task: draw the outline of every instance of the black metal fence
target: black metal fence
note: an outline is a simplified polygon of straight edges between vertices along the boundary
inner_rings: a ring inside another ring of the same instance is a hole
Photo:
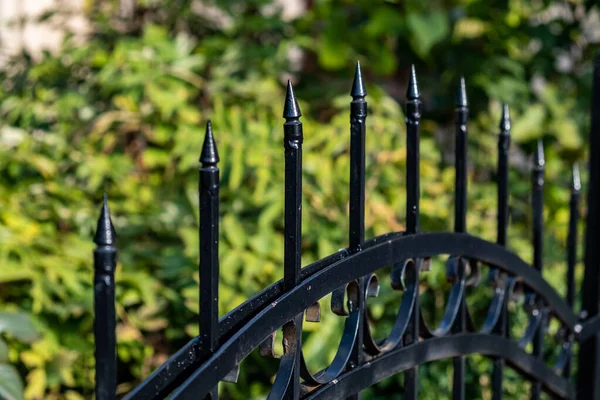
[[[573,168],[567,262],[567,295],[565,300],[542,278],[544,158],[543,145],[539,141],[532,170],[533,244],[533,266],[506,249],[508,217],[508,157],[511,124],[508,106],[503,107],[498,144],[498,206],[497,243],[492,243],[467,234],[467,139],[468,107],[465,82],[461,80],[456,102],[455,221],[454,232],[425,233],[419,230],[419,153],[421,102],[414,67],[411,72],[406,105],[407,143],[406,232],[392,232],[365,241],[365,144],[367,109],[366,94],[358,63],[350,96],[350,218],[349,247],[301,269],[302,157],[303,134],[300,109],[289,82],[284,106],[285,190],[285,233],[283,278],[218,319],[219,156],[209,121],[202,151],[199,186],[200,206],[200,334],[124,398],[132,400],[218,398],[218,381],[236,381],[239,363],[257,347],[263,356],[274,357],[275,332],[282,328],[284,352],[268,399],[358,399],[361,390],[397,373],[405,373],[404,399],[418,399],[419,364],[442,359],[453,359],[453,399],[465,399],[465,357],[471,354],[482,354],[493,359],[492,390],[494,399],[501,399],[505,365],[531,381],[531,399],[539,399],[542,391],[556,398],[600,399],[600,54],[595,60],[590,147],[587,223],[585,242],[585,273],[582,290],[582,311],[574,313],[577,230],[581,184],[577,167]],[[116,399],[116,372],[114,282],[116,263],[115,235],[105,197],[95,239],[95,325],[97,374],[96,395],[99,400]],[[320,320],[319,300],[330,293],[332,312],[346,318],[340,345],[330,366],[316,373],[310,372],[302,353],[302,322]],[[419,276],[431,265],[431,256],[451,254],[446,263],[446,276],[453,283],[441,323],[435,329],[428,326],[419,309]],[[396,320],[389,336],[382,340],[374,340],[365,308],[368,297],[376,296],[380,286],[374,272],[391,264],[391,286],[404,292]],[[481,263],[491,267],[486,283],[496,289],[482,328],[476,328],[465,300],[467,286],[477,284]],[[529,322],[522,338],[509,338],[511,317],[507,306],[516,293],[524,293]],[[544,358],[544,331],[552,317],[560,323],[561,353],[557,364],[551,367]],[[572,376],[572,361],[576,343],[579,348],[576,378]],[[525,351],[531,343],[532,353]]]

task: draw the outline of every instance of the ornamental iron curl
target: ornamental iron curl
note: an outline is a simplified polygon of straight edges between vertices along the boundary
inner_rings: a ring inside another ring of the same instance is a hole
[[[350,179],[349,246],[301,269],[302,116],[291,82],[288,83],[284,109],[285,202],[283,279],[268,287],[218,319],[219,157],[211,125],[209,121],[200,158],[199,185],[200,215],[200,333],[125,397],[129,400],[218,398],[218,382],[236,380],[241,361],[257,348],[262,356],[279,359],[279,367],[268,399],[357,399],[361,390],[402,371],[405,375],[404,398],[418,399],[419,364],[453,358],[453,399],[464,399],[466,356],[477,353],[490,357],[493,365],[491,384],[494,399],[501,399],[504,367],[510,367],[532,382],[531,398],[537,399],[543,391],[556,398],[600,399],[600,294],[600,253],[595,242],[600,235],[600,54],[595,61],[586,242],[583,312],[576,314],[573,309],[576,295],[575,274],[581,181],[578,167],[573,167],[567,259],[567,295],[565,300],[543,279],[543,224],[544,158],[542,142],[538,142],[532,170],[533,266],[507,249],[508,205],[508,157],[511,123],[508,106],[503,104],[498,141],[498,219],[496,244],[467,234],[467,143],[468,107],[466,82],[461,77],[456,102],[455,199],[454,232],[420,232],[419,215],[420,188],[419,177],[421,98],[415,67],[411,67],[406,104],[407,148],[406,183],[406,231],[392,232],[365,240],[365,153],[367,94],[358,62],[356,68],[350,102]],[[116,400],[116,355],[114,281],[117,253],[116,236],[105,197],[98,225],[94,255],[95,277],[96,396],[98,400]],[[312,373],[302,351],[302,322],[320,322],[322,311],[319,301],[329,295],[331,312],[345,320],[337,353],[328,367]],[[432,257],[447,255],[445,275],[451,286],[440,324],[431,329],[422,314],[419,292],[423,275],[431,269]],[[373,322],[366,304],[381,291],[377,272],[389,265],[391,289],[404,292],[391,329],[386,338],[375,340],[372,331]],[[466,300],[467,287],[487,285],[494,291],[481,327],[476,326]],[[551,318],[561,325],[556,337],[561,352],[553,368],[544,357],[544,334]],[[509,304],[523,297],[522,309],[530,317],[522,337],[511,337]],[[577,382],[571,380],[575,343],[579,345]],[[278,329],[283,331],[283,355],[275,353],[275,340]],[[481,279],[482,264],[490,268],[487,279]]]

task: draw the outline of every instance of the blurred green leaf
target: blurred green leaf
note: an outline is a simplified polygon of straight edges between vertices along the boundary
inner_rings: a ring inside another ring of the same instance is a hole
[[[23,387],[21,379],[16,369],[10,365],[4,364],[0,364],[0,397],[6,400],[20,400],[25,399],[23,392]]]
[[[450,30],[450,26],[448,20],[448,16],[443,11],[434,11],[426,14],[412,13],[408,14],[406,21],[411,34],[413,45],[413,50],[418,53],[421,57],[426,57],[433,46],[445,38]]]

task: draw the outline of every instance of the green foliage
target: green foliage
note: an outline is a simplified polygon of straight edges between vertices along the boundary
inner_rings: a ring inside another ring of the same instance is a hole
[[[24,399],[23,394],[23,383],[17,370],[9,362],[9,348],[7,342],[0,336],[0,398],[8,400],[17,400]],[[3,313],[0,313],[0,334],[9,335],[10,337],[23,343],[30,343],[35,342],[38,338],[38,333],[27,315],[20,313]]]
[[[544,137],[547,153],[545,256],[547,280],[563,294],[569,164],[585,155],[591,57],[582,20],[533,23],[549,7],[545,2],[479,0],[381,3],[319,0],[300,18],[289,23],[264,8],[270,1],[223,1],[211,6],[218,18],[195,12],[190,2],[142,2],[139,14],[126,29],[105,8],[92,15],[94,32],[83,45],[68,36],[60,52],[34,61],[23,55],[12,60],[1,73],[0,110],[0,266],[0,307],[29,314],[42,335],[35,343],[12,332],[7,358],[26,379],[26,399],[81,399],[93,397],[92,235],[103,191],[108,193],[118,236],[117,303],[118,324],[119,392],[126,392],[198,332],[197,161],[207,120],[211,118],[222,161],[220,310],[222,315],[282,276],[283,164],[281,116],[285,77],[293,75],[304,117],[303,260],[304,266],[346,245],[349,172],[348,96],[355,59],[361,59],[368,85],[367,188],[367,237],[404,228],[405,136],[402,107],[408,65],[415,62],[425,103],[421,148],[421,209],[423,230],[452,229],[453,180],[453,94],[459,75],[465,74],[472,106],[470,129],[469,231],[490,240],[495,240],[495,153],[500,101],[510,102],[513,118],[510,248],[531,261],[528,158],[535,139]],[[322,324],[306,324],[305,347],[311,368],[324,367],[333,358],[343,320],[330,313],[324,298]],[[222,384],[223,399],[263,398],[278,363],[252,355],[242,365],[239,384]],[[431,324],[440,319],[447,291],[442,257],[422,279],[422,301]],[[386,272],[381,274],[382,294],[370,302],[378,338],[389,332],[401,296],[390,289]],[[443,398],[451,389],[451,364],[443,362],[421,367],[422,399]],[[490,398],[490,363],[474,356],[469,359],[469,398]],[[480,324],[492,291],[484,285],[469,292],[469,304]],[[386,398],[399,391],[402,376],[391,378],[367,391],[366,398]],[[556,54],[568,54],[573,39],[582,45],[571,71],[557,69]],[[522,380],[507,371],[506,398],[523,398]],[[289,55],[304,50],[304,67],[291,63]],[[524,314],[515,310],[515,333],[523,328]],[[0,383],[16,369],[0,364]]]

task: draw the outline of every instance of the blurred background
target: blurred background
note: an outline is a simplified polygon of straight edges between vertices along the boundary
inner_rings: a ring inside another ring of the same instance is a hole
[[[460,76],[465,75],[470,103],[468,231],[494,242],[496,234],[495,164],[501,102],[509,103],[513,121],[511,154],[509,247],[527,261],[532,260],[530,193],[531,156],[535,142],[542,137],[546,149],[545,228],[545,277],[564,296],[569,189],[572,163],[581,162],[584,190],[587,182],[586,163],[592,60],[600,42],[600,7],[592,0],[399,0],[393,1],[305,0],[0,0],[0,399],[88,399],[94,397],[92,238],[103,192],[107,191],[118,236],[117,307],[119,393],[126,393],[198,332],[198,234],[197,163],[207,119],[211,119],[221,158],[221,260],[220,311],[222,315],[283,275],[283,185],[282,108],[287,78],[293,81],[304,117],[304,161],[303,266],[347,246],[349,159],[349,94],[355,62],[360,59],[368,93],[366,236],[405,229],[405,133],[403,109],[410,65],[415,64],[423,99],[421,155],[421,224],[423,230],[451,230],[453,226],[454,98]],[[311,370],[322,368],[334,357],[344,320],[330,312],[325,297],[321,324],[305,323],[305,349]],[[254,353],[242,362],[239,383],[220,385],[223,399],[265,399],[278,364]],[[425,317],[431,325],[440,320],[449,289],[441,256],[422,277],[421,296]],[[388,333],[403,293],[392,290],[384,268],[380,296],[368,302],[377,337]],[[421,399],[446,399],[451,396],[451,361],[421,366]],[[491,398],[491,361],[477,356],[468,357],[467,398]],[[484,280],[469,291],[468,301],[477,325],[482,323],[494,289]],[[364,392],[364,399],[401,399],[403,377],[399,374]],[[527,383],[507,370],[505,399],[527,398]],[[511,305],[514,335],[523,334],[526,316],[518,302]],[[553,344],[558,325],[552,322],[545,340]],[[549,345],[546,356],[550,366],[558,350]]]

